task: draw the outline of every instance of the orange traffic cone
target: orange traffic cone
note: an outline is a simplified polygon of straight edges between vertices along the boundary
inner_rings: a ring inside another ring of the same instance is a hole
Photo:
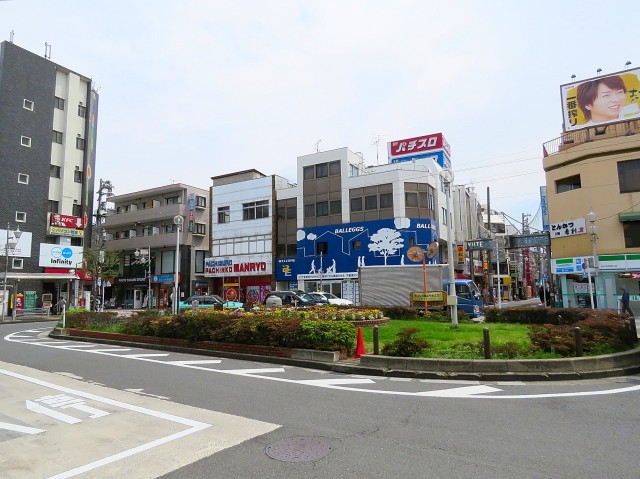
[[[354,357],[355,359],[359,359],[361,355],[362,355],[366,354],[364,344],[362,332],[362,328],[358,326],[357,337],[357,341],[356,354]]]

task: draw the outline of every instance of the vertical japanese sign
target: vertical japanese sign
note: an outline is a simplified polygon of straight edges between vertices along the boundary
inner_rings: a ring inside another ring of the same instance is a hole
[[[547,186],[541,186],[540,191],[541,209],[542,217],[543,231],[550,231],[549,218],[548,206],[547,193]]]
[[[188,229],[189,233],[194,231],[195,208],[195,195],[196,194],[192,193],[189,195],[188,204],[188,210],[189,208],[188,217]]]

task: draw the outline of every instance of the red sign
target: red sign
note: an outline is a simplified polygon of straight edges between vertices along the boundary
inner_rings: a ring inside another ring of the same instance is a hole
[[[400,157],[433,150],[443,149],[448,156],[450,156],[450,148],[448,143],[441,133],[434,134],[417,137],[389,142],[389,154],[391,158],[396,157]]]
[[[55,226],[76,229],[84,229],[85,222],[83,218],[72,216],[63,215],[55,213],[50,213],[50,225]]]
[[[236,288],[230,287],[226,289],[225,293],[225,297],[227,301],[230,301],[235,302],[238,298],[238,292]]]
[[[631,272],[631,279],[636,279],[640,280],[640,272]]]

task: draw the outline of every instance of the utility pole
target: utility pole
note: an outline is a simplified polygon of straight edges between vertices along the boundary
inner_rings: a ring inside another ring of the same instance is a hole
[[[488,255],[489,259],[487,265],[488,263],[488,275],[487,273],[488,282],[487,286],[489,295],[490,302],[495,305],[495,298],[493,292],[493,280],[491,272],[492,256],[492,249],[490,249]],[[491,218],[490,195],[490,189],[491,188],[487,187],[487,227],[489,234],[490,239],[493,237],[491,229]]]

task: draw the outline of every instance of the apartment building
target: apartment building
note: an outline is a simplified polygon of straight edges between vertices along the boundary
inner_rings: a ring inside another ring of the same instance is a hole
[[[0,177],[0,226],[7,229],[0,230],[0,251],[9,257],[6,274],[8,288],[22,295],[25,307],[41,307],[44,303],[53,304],[61,297],[69,299],[71,304],[78,304],[84,289],[91,288],[91,277],[82,270],[82,250],[91,238],[92,201],[94,189],[93,172],[95,168],[98,98],[90,78],[28,51],[10,42],[5,41],[0,44],[0,162],[3,173]]]

